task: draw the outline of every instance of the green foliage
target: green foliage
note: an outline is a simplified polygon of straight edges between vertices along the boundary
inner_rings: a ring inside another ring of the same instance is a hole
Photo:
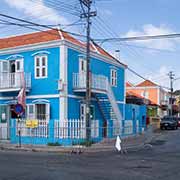
[[[61,144],[57,142],[53,143],[48,143],[48,146],[61,146]]]

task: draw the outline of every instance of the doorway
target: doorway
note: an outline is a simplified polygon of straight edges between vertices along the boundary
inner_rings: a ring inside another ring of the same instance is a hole
[[[7,105],[0,105],[0,138],[1,140],[5,140],[9,139],[10,135],[10,130],[9,126],[10,128],[9,115],[9,106]]]
[[[103,132],[102,130],[103,134],[103,138],[107,138],[107,129],[108,125],[107,127],[107,121],[105,121],[107,120],[103,121]]]
[[[13,60],[14,61],[10,61],[10,76],[9,76],[10,78],[10,82],[11,86],[15,86],[16,82],[15,84],[15,71],[16,73],[15,61]]]
[[[81,88],[85,88],[86,86],[86,76],[87,68],[86,70],[87,66],[86,68],[87,65],[87,61],[85,59],[81,58],[79,60],[79,85]]]

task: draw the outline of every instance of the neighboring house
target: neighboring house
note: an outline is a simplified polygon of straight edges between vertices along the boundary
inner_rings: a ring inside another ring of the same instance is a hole
[[[150,100],[146,99],[142,96],[131,91],[127,91],[126,94],[126,103],[129,104],[130,104],[145,105],[150,104]]]
[[[172,114],[178,116],[176,115],[180,116],[180,90],[176,90],[173,94],[172,97],[173,99],[172,100],[173,104],[172,109]]]
[[[26,92],[26,106],[25,119],[38,120],[38,125],[46,125],[56,121],[62,126],[69,127],[68,121],[74,122],[77,120],[86,123],[85,108],[86,74],[86,49],[84,44],[65,32],[58,30],[49,30],[49,31],[33,33],[0,39],[0,123],[2,138],[6,139],[10,138],[10,131],[11,119],[18,118],[14,110],[14,105],[17,104],[17,96],[23,85],[23,79],[25,76]],[[91,123],[97,127],[105,127],[102,133],[104,137],[108,137],[109,133],[108,128],[121,127],[121,122],[124,117],[125,93],[125,72],[126,66],[114,58],[102,48],[95,44],[91,44],[91,89],[92,93],[91,112]]]
[[[166,91],[160,86],[149,80],[147,80],[135,85],[134,85],[128,82],[127,84],[126,82],[126,91],[129,92],[137,94],[146,99],[150,100],[152,107],[151,107],[152,111],[152,112],[149,113],[153,116],[157,115],[161,117],[168,114],[169,108],[168,109],[169,101],[169,93]],[[154,107],[155,107],[157,108],[152,108]]]

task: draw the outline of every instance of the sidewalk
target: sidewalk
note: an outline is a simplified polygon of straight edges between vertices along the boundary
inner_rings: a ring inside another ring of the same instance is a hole
[[[79,152],[79,151],[87,153],[95,152],[110,151],[115,151],[115,143],[116,139],[106,139],[102,141],[102,142],[94,144],[93,145],[89,147],[77,146],[68,147],[58,146],[36,145],[23,145],[20,147],[19,148],[17,144],[11,144],[7,142],[0,142],[0,150],[15,151],[20,151],[39,152],[64,153]],[[153,133],[150,128],[146,133],[132,137],[122,138],[122,144],[121,142],[122,148],[122,150],[126,151],[130,151],[137,150],[141,148],[145,145],[151,142],[155,137],[159,135],[158,133]]]

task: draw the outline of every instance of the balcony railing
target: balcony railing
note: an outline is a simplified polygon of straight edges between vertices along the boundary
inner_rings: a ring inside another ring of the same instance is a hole
[[[92,90],[107,91],[108,85],[108,81],[107,77],[103,76],[104,75],[99,75],[91,74],[91,86]],[[86,88],[86,73],[74,73],[73,76],[73,89],[78,91],[83,90],[87,89]]]
[[[6,92],[9,90],[9,91],[18,90],[23,87],[24,83],[24,79],[25,81],[26,88],[27,90],[31,88],[31,73],[17,72],[18,73],[0,73],[0,91],[3,92],[3,91]],[[24,75],[22,74],[24,73]]]
[[[168,103],[168,100],[161,100],[161,105],[168,105],[169,101]]]

